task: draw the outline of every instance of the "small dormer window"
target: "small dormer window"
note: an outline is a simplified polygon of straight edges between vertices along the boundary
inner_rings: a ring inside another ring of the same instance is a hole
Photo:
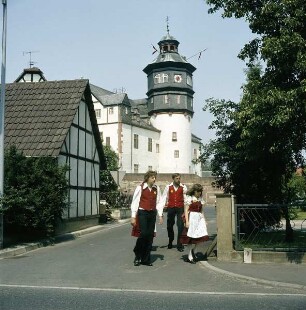
[[[163,51],[166,52],[168,51],[168,46],[166,45],[163,46]]]

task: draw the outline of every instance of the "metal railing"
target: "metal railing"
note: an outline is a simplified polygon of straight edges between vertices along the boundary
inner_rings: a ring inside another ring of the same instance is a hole
[[[244,248],[252,248],[253,250],[286,251],[306,251],[306,219],[300,220],[292,219],[292,214],[296,214],[297,210],[296,208],[284,205],[252,204],[235,204],[235,232],[234,245],[236,250],[241,250]]]

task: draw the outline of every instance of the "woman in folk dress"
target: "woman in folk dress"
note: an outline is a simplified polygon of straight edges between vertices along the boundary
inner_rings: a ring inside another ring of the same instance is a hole
[[[190,263],[195,264],[196,262],[195,251],[198,244],[203,242],[209,240],[206,223],[203,212],[203,206],[204,202],[202,196],[203,188],[201,184],[194,184],[190,190],[186,194],[186,202],[184,207],[185,223],[185,227],[180,239],[182,244],[188,245],[188,251],[189,249],[188,257],[186,261]]]

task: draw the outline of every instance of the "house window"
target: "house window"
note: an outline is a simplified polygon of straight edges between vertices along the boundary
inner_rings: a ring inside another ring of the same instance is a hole
[[[113,114],[114,112],[112,107],[109,108],[109,113],[107,114]]]
[[[172,141],[177,141],[177,132],[172,132]]]
[[[174,153],[174,158],[179,158],[179,150],[175,150]]]
[[[137,149],[138,149],[139,136],[136,134],[134,134],[134,148]]]
[[[138,173],[139,171],[139,164],[134,164],[134,173]]]
[[[95,110],[96,116],[96,118],[101,118],[101,109],[97,109]]]
[[[106,145],[109,146],[110,146],[110,137],[106,137]]]
[[[197,159],[197,149],[193,149],[193,159]]]
[[[148,151],[151,152],[152,152],[152,138],[148,138]]]
[[[156,144],[156,153],[159,153],[160,151],[160,145],[158,144]]]

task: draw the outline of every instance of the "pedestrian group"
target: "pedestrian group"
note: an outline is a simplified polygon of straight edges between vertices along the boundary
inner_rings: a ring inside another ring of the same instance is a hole
[[[163,224],[163,215],[164,207],[167,211],[167,217],[168,249],[172,249],[175,237],[174,228],[175,220],[177,225],[177,249],[180,253],[184,251],[184,246],[188,247],[188,255],[185,261],[194,265],[197,261],[196,250],[198,244],[203,242],[209,240],[206,223],[203,211],[204,201],[202,197],[203,189],[202,184],[194,184],[188,191],[186,185],[181,183],[181,176],[178,172],[172,175],[173,182],[167,185],[162,194],[159,186],[155,185],[157,173],[154,171],[148,171],[144,176],[144,181],[136,187],[131,204],[131,214],[132,236],[137,237],[136,243],[134,249],[135,257],[134,262],[134,266],[144,265],[148,266],[152,266],[151,253],[154,237],[156,233],[156,217],[159,216],[159,224]]]

